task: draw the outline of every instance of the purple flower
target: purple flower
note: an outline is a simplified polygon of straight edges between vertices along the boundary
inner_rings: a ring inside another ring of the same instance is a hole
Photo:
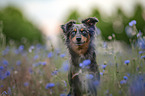
[[[66,56],[65,54],[61,54],[60,57],[63,58]]]
[[[53,52],[49,52],[51,53],[48,53],[48,58],[51,58],[53,56]]]
[[[86,79],[93,79],[94,76],[91,74],[86,74]]]
[[[29,82],[25,82],[24,85],[25,87],[29,86]]]
[[[145,59],[145,55],[140,57],[142,58],[140,59]]]
[[[90,64],[91,64],[91,61],[89,60],[84,60],[82,64],[81,62],[79,65],[81,68],[85,68],[86,67]]]
[[[21,61],[19,59],[16,63],[17,66],[21,65]]]
[[[6,60],[4,60],[1,62],[5,65],[8,65],[10,63]]]
[[[125,79],[123,80],[128,80],[128,77],[126,76],[122,77]]]
[[[34,61],[35,60],[39,58],[39,55],[35,55],[34,57]]]
[[[100,72],[100,75],[103,75],[103,72]]]
[[[103,64],[102,67],[103,70],[104,68],[104,71],[107,65]]]
[[[6,71],[5,76],[10,76],[10,71]]]
[[[20,53],[21,52],[22,52],[24,48],[24,45],[20,45],[18,49]]]
[[[41,62],[41,65],[45,66],[47,63],[45,62]]]
[[[121,79],[120,84],[126,84],[127,81],[126,80],[122,80]]]
[[[124,63],[128,65],[130,62],[130,60],[125,60]]]
[[[58,71],[59,70],[56,70],[52,72],[51,75],[57,75]]]
[[[0,70],[3,70],[5,68],[2,66],[0,66]]]
[[[45,87],[47,89],[54,87],[56,85],[53,83],[47,83]]]
[[[60,96],[68,96],[65,94],[60,94]]]
[[[135,20],[131,20],[133,21],[129,22],[129,26],[131,26],[136,25],[136,21]]]

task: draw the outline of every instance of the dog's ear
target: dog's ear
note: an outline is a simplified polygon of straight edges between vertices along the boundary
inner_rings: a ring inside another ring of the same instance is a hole
[[[91,18],[88,18],[82,21],[83,24],[88,27],[88,30],[90,34],[90,36],[94,36],[96,28],[95,24],[98,22],[98,19],[94,17],[89,17]]]
[[[64,25],[61,25],[61,27],[64,33],[66,34],[69,30],[73,24],[76,24],[76,21],[72,20],[70,21]]]
[[[98,21],[98,19],[94,17],[89,17],[91,18],[88,18],[82,21],[82,23],[88,26],[89,27],[94,26]]]

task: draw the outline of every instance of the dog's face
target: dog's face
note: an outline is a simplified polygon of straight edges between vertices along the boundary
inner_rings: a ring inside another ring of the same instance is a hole
[[[88,42],[90,37],[89,32],[86,27],[87,26],[85,26],[82,24],[73,24],[71,28],[69,38],[70,42],[71,42],[76,45],[79,46],[80,46]]]
[[[90,42],[91,37],[93,37],[95,29],[95,25],[97,21],[98,23],[98,19],[93,17],[92,18],[88,18],[82,21],[82,24],[76,24],[76,22],[74,21],[70,21],[64,25],[61,26],[61,28],[62,28],[67,40],[66,40],[74,51],[79,54],[84,54],[88,48],[88,46]]]

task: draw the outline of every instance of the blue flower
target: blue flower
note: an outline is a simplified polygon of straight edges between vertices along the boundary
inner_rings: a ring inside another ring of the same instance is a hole
[[[104,71],[107,65],[103,64],[102,67],[103,70],[104,68]]]
[[[86,67],[87,66],[92,62],[89,60],[84,60],[83,63]]]
[[[1,62],[5,65],[8,65],[10,63],[6,60],[4,60]]]
[[[47,89],[54,87],[56,85],[53,83],[47,83],[45,87]]]
[[[100,75],[103,75],[103,72],[100,72]]]
[[[81,68],[85,68],[86,67],[90,64],[91,64],[91,61],[89,60],[84,60],[82,64],[81,62],[79,65]],[[88,68],[89,68],[89,67],[88,66]]]
[[[56,70],[52,72],[51,75],[57,75],[58,71],[59,70]]]
[[[136,43],[139,48],[141,49],[145,49],[145,39],[143,38],[138,38]]]
[[[68,96],[65,94],[60,94],[60,96]]]
[[[0,66],[0,70],[3,70],[5,68],[2,66]]]
[[[136,21],[135,20],[131,20],[133,21],[129,22],[129,26],[131,26],[136,25]]]
[[[94,76],[91,74],[86,74],[86,79],[93,79]]]
[[[21,61],[19,59],[16,63],[17,66],[21,65]]]
[[[130,60],[125,60],[125,62],[124,63],[128,65],[130,62]]]
[[[48,58],[51,58],[53,56],[53,52],[49,52],[51,53],[48,53]]]
[[[140,57],[142,58],[140,59],[145,59],[145,55]]]
[[[60,57],[63,58],[66,56],[65,54],[61,54]]]
[[[10,76],[10,71],[6,71],[5,76]]]
[[[127,81],[126,80],[122,80],[121,79],[120,84],[126,84]]]
[[[126,76],[122,77],[125,79],[123,80],[128,80],[128,77]]]
[[[35,60],[39,58],[39,55],[35,55],[34,57],[34,61]]]
[[[41,62],[41,65],[45,66],[47,63],[45,62]]]
[[[25,82],[24,85],[25,87],[29,86],[29,82]]]
[[[22,52],[24,48],[24,45],[20,45],[18,49],[20,53],[21,52]]]

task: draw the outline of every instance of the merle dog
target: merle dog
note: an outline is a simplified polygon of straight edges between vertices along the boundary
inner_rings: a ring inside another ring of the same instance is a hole
[[[68,95],[69,96],[83,96],[84,94],[88,96],[97,96],[97,85],[100,79],[100,75],[97,63],[96,64],[96,60],[95,47],[93,41],[94,41],[96,26],[96,22],[98,22],[98,19],[94,17],[90,17],[82,21],[82,24],[76,24],[76,21],[70,21],[67,23],[63,25],[61,25],[61,27],[63,30],[64,35],[66,39],[66,44],[67,46],[71,57],[70,62],[70,70],[68,76],[68,78],[70,86],[70,91]]]

